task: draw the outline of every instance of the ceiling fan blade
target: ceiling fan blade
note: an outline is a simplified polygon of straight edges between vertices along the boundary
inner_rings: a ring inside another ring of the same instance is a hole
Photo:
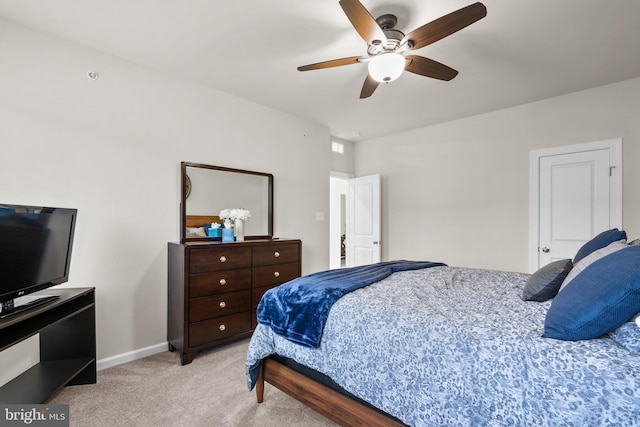
[[[348,18],[356,30],[365,41],[368,44],[372,44],[373,41],[378,40],[384,44],[386,41],[386,37],[383,31],[369,12],[358,0],[340,0],[339,3]]]
[[[379,84],[379,82],[374,79],[373,79],[368,73],[364,83],[361,91],[360,98],[361,99],[367,98],[371,96],[377,88]]]
[[[411,41],[413,45],[411,49],[417,49],[426,46],[452,34],[485,17],[487,13],[486,7],[482,3],[477,2],[434,20],[412,31],[404,37],[401,43]]]
[[[360,56],[355,56],[351,57],[325,61],[308,65],[297,67],[298,71],[304,71],[315,70],[354,64],[358,63],[361,58]]]
[[[447,66],[439,62],[417,55],[409,55],[405,57],[410,62],[405,66],[405,70],[417,74],[424,76],[442,80],[449,81],[458,75],[458,71]]]

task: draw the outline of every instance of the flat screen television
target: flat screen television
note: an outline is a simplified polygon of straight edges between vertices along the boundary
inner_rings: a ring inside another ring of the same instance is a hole
[[[20,298],[22,300],[29,300],[27,304],[14,304],[14,300],[34,292],[68,281],[77,213],[77,209],[0,204],[0,302],[2,306],[0,312],[4,314],[18,309],[19,305],[36,305],[43,302],[40,298]]]

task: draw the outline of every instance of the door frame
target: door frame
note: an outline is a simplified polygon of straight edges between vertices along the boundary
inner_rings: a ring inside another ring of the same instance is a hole
[[[539,248],[539,213],[540,205],[539,201],[540,183],[540,158],[544,157],[567,154],[571,154],[589,151],[608,149],[610,154],[610,209],[610,228],[616,227],[622,229],[622,138],[578,144],[534,150],[530,151],[530,229],[529,271],[533,273],[536,269],[536,260]]]
[[[348,217],[346,210],[346,200],[345,203],[345,214],[344,218],[341,216],[339,202],[335,194],[330,190],[330,208],[329,222],[330,220],[329,229],[329,242],[330,247],[329,254],[329,269],[342,267],[334,263],[332,266],[332,250],[337,251],[336,247],[340,246],[340,237],[339,226],[343,219],[346,224]],[[330,173],[330,179],[335,179],[344,181],[348,191],[348,181],[355,176],[351,174],[332,170]]]

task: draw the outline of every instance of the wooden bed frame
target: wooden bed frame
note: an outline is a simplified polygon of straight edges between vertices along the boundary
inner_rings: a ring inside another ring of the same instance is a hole
[[[276,361],[268,358],[263,360],[261,370],[256,386],[257,403],[262,403],[264,395],[264,383],[267,382],[342,426],[349,427],[400,427],[405,425],[394,419],[330,388]]]
[[[222,224],[223,222],[218,216],[214,216],[192,215],[187,215],[185,221],[186,222],[185,227],[202,227],[203,224],[207,224],[215,222]]]

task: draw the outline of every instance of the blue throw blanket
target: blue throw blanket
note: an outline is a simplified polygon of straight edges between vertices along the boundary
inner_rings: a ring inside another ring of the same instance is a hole
[[[318,347],[326,319],[332,306],[339,298],[348,293],[379,281],[398,271],[413,270],[446,265],[442,263],[409,261],[392,261],[363,266],[319,272],[298,278],[271,289],[264,294],[257,308],[257,316],[258,322],[271,327],[275,333],[291,341],[307,347],[313,348]]]

